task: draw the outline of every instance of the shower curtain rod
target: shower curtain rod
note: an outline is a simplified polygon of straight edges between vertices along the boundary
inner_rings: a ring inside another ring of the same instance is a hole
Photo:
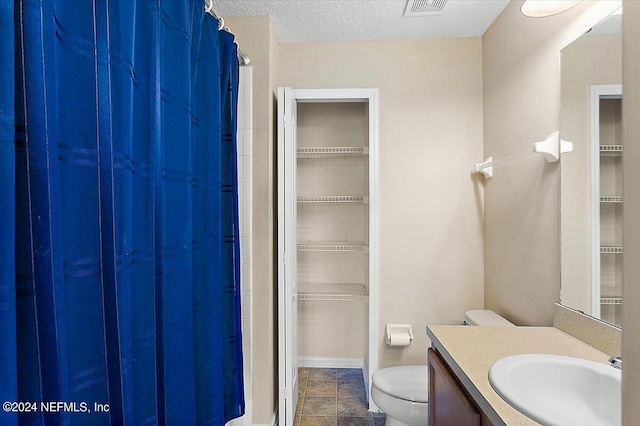
[[[225,26],[224,19],[215,12],[213,8],[213,0],[204,0],[205,12],[210,14],[218,21],[219,25],[219,30],[224,30],[228,32],[231,32],[228,27]],[[240,66],[245,66],[250,63],[250,59],[247,55],[243,53],[239,46],[237,42],[234,43],[238,46],[237,51]]]

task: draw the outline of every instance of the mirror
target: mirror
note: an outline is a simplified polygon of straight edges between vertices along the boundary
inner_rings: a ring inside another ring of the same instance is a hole
[[[622,76],[622,44],[621,27],[622,9],[619,9],[561,51],[561,139],[573,142],[573,152],[561,154],[561,303],[570,307],[619,326],[621,322],[622,302],[622,216],[624,196],[622,192],[622,159],[624,155],[621,120]]]

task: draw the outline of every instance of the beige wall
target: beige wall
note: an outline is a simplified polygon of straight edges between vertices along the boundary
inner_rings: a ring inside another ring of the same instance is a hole
[[[253,227],[252,248],[253,263],[252,278],[252,363],[253,385],[252,393],[253,419],[254,424],[271,424],[277,399],[277,337],[276,333],[277,321],[274,275],[274,201],[276,197],[273,184],[274,166],[273,92],[276,67],[274,59],[277,55],[277,44],[270,17],[251,17],[235,18],[229,17],[224,19],[235,35],[244,53],[250,57],[253,70],[253,150],[252,155],[253,191],[252,199],[253,207],[252,223]]]
[[[638,118],[640,114],[640,49],[640,2],[625,0],[623,4],[624,11],[623,20],[623,121],[625,146],[624,163],[624,192],[625,196],[624,227],[624,251],[625,261],[623,269],[623,298],[627,307],[636,307],[640,306],[640,235],[640,190],[638,186],[640,179],[640,122]],[[640,416],[640,406],[637,399],[640,394],[640,309],[624,309],[623,310],[623,357],[625,365],[623,371],[623,424],[627,426],[636,425]]]
[[[298,88],[327,88],[370,87],[379,89],[379,256],[380,368],[398,364],[425,363],[425,351],[428,343],[424,328],[427,323],[460,323],[465,309],[483,308],[483,280],[482,189],[476,177],[471,175],[472,165],[482,159],[482,89],[481,42],[479,38],[440,40],[342,43],[296,43],[280,45],[278,84]],[[383,337],[385,323],[412,323],[416,338],[408,349],[386,348]]]
[[[494,177],[485,183],[485,305],[518,325],[552,325],[554,304],[560,297],[559,239],[559,176],[558,163],[546,163],[542,156],[531,154],[494,168]],[[560,50],[613,10],[616,2],[602,2],[584,1],[567,12],[542,19],[526,18],[520,12],[521,1],[511,1],[483,36],[484,155],[499,159],[531,151],[532,143],[543,139],[549,134],[559,129],[560,87]]]
[[[561,303],[589,314],[591,309],[591,177],[590,85],[622,84],[622,41],[620,36],[597,37],[584,35],[561,51],[561,128],[562,138],[573,142],[573,152],[562,155],[561,178],[561,269],[562,273],[561,294]]]

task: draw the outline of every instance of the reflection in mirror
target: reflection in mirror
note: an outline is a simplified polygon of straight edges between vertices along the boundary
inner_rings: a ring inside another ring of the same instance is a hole
[[[561,51],[561,139],[573,142],[573,152],[561,156],[561,303],[620,326],[622,307],[621,278],[623,257],[622,248],[622,213],[624,197],[622,193],[622,159],[624,154],[621,123],[622,69],[621,8]]]

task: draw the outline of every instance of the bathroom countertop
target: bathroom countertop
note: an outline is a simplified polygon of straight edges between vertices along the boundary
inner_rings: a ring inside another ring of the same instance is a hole
[[[528,353],[553,354],[576,357],[601,362],[608,363],[608,355],[553,327],[496,327],[450,326],[434,325],[427,327],[427,335],[431,339],[432,345],[441,355],[485,414],[494,425],[536,425],[537,423],[513,408],[494,391],[489,381],[488,374],[492,365],[501,358],[512,355]]]

